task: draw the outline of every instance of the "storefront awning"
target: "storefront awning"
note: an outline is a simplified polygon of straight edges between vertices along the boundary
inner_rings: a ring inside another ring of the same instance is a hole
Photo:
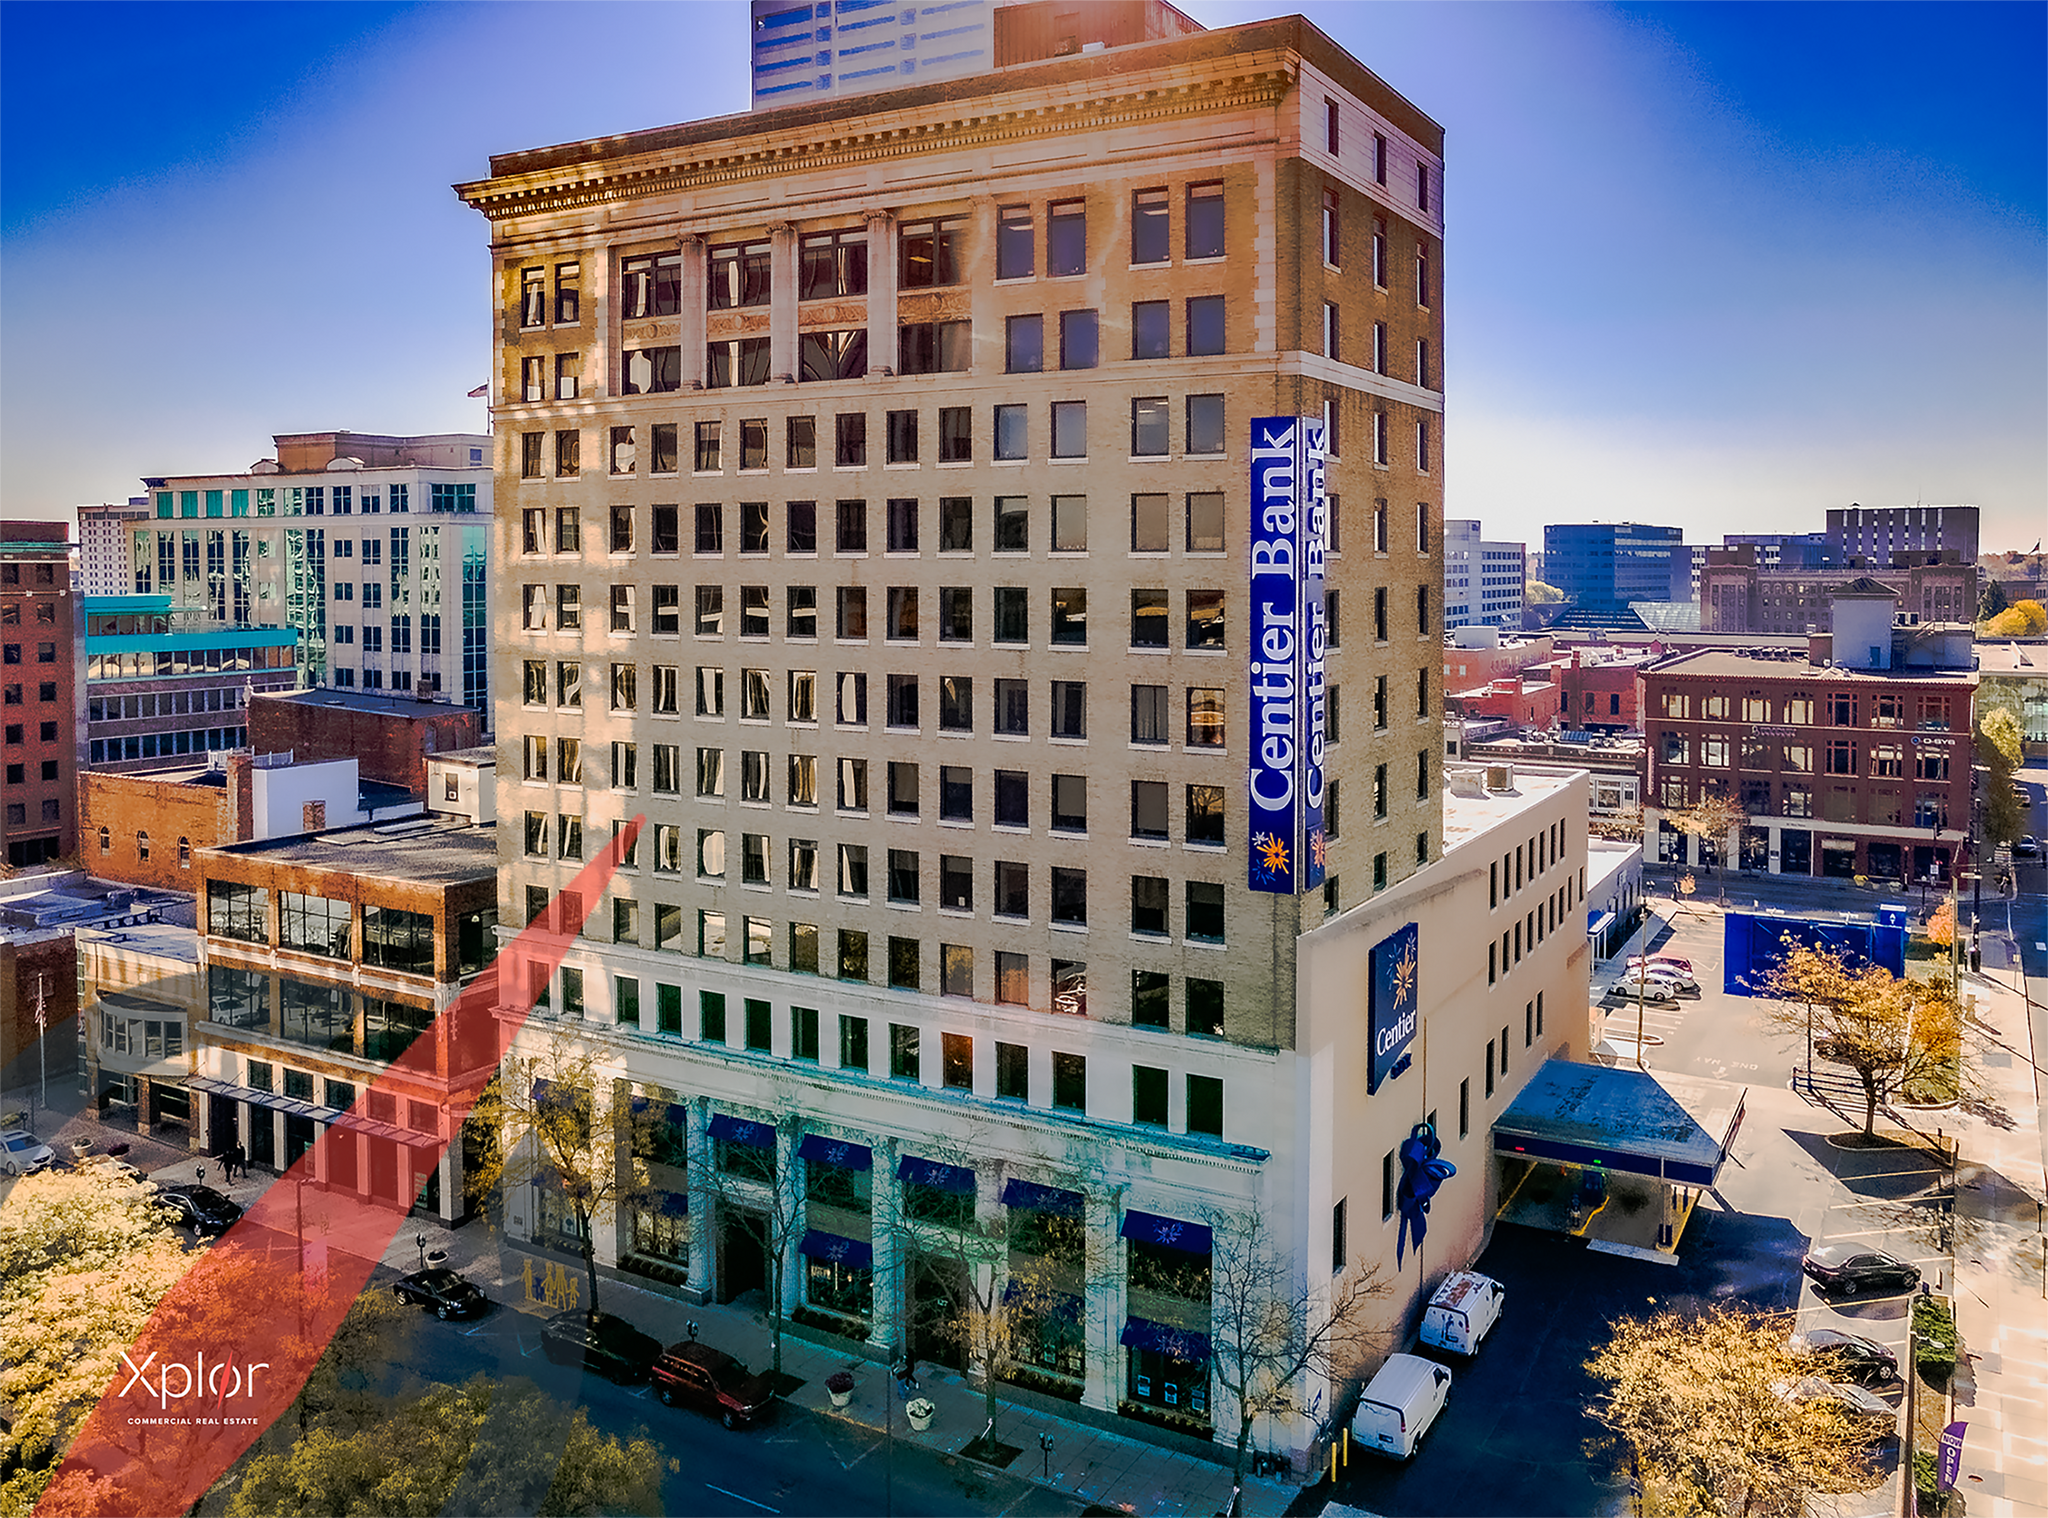
[[[772,1149],[776,1144],[776,1128],[772,1124],[739,1118],[723,1113],[712,1115],[709,1126],[710,1137],[755,1148]]]
[[[440,1144],[439,1136],[406,1129],[376,1120],[360,1117],[351,1112],[234,1084],[208,1077],[192,1076],[186,1083],[189,1088],[215,1096],[273,1110],[414,1147],[434,1147]]]
[[[1210,1342],[1207,1334],[1132,1316],[1128,1319],[1122,1333],[1120,1342],[1126,1347],[1153,1351],[1183,1362],[1202,1364],[1210,1359]]]
[[[1127,1209],[1120,1232],[1122,1237],[1172,1248],[1194,1254],[1207,1254],[1213,1250],[1212,1231],[1208,1226]]]
[[[846,1265],[853,1268],[866,1269],[872,1268],[872,1248],[870,1244],[813,1229],[807,1231],[800,1245],[800,1253],[807,1257]]]
[[[823,1163],[850,1170],[867,1171],[872,1169],[873,1158],[871,1149],[866,1146],[820,1134],[805,1135],[799,1147],[798,1157],[803,1160]]]
[[[1083,1215],[1086,1200],[1081,1193],[1041,1184],[1019,1178],[1010,1178],[1006,1183],[1001,1199],[1002,1205],[1075,1217]]]
[[[1704,1078],[1551,1059],[1535,1074],[1493,1125],[1493,1148],[1499,1153],[1645,1175],[1688,1186],[1712,1186],[1743,1119],[1747,1087]]]
[[[906,1155],[899,1161],[898,1180],[922,1185],[945,1191],[964,1194],[974,1192],[976,1176],[973,1168],[950,1165]]]

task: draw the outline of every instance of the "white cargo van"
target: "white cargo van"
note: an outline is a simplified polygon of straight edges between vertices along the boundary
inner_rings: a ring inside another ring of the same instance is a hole
[[[1352,1423],[1352,1434],[1363,1444],[1403,1461],[1413,1454],[1422,1437],[1446,1404],[1451,1384],[1451,1372],[1440,1364],[1417,1356],[1397,1353],[1390,1356],[1364,1391]]]
[[[1420,1327],[1419,1339],[1425,1345],[1468,1356],[1474,1354],[1501,1314],[1505,1293],[1499,1282],[1477,1272],[1458,1272],[1446,1277],[1430,1300]]]

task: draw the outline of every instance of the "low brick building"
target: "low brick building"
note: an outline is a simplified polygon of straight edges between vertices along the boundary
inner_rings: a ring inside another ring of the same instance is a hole
[[[250,1164],[282,1172],[329,1126],[353,1131],[357,1144],[328,1147],[317,1182],[395,1206],[418,1208],[452,1222],[463,1213],[463,1112],[451,1111],[450,1085],[467,1070],[496,1062],[495,1040],[460,1047],[439,1015],[496,953],[497,854],[494,829],[422,819],[413,827],[348,830],[199,852],[202,948],[209,1015],[197,1028],[197,1069],[190,1086],[204,1096],[203,1145],[212,1153],[243,1143]],[[434,1040],[436,1079],[413,1081],[404,1095],[363,1090],[421,1035]]]
[[[485,716],[475,709],[406,697],[322,689],[254,697],[247,709],[249,745],[259,752],[291,751],[302,762],[354,757],[364,778],[401,786],[418,795],[427,793],[427,759],[430,755],[474,748],[484,740]]]
[[[0,1106],[10,1109],[68,1104],[76,1083],[78,992],[77,961],[72,927],[0,923]]]

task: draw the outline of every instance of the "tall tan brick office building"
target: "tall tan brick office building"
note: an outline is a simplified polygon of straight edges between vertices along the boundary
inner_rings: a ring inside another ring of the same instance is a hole
[[[1334,1051],[1357,1005],[1310,1003],[1305,932],[1381,931],[1448,864],[1437,758],[1441,697],[1442,129],[1300,17],[1040,57],[993,11],[997,56],[1016,61],[970,77],[494,157],[489,178],[458,188],[490,220],[496,310],[501,908],[521,923],[629,818],[646,815],[637,849],[569,954],[580,1036],[605,1052],[623,1092],[669,1098],[685,1143],[774,1151],[756,1171],[815,1211],[787,1263],[786,1307],[877,1348],[910,1340],[945,1287],[926,1229],[938,1190],[979,1208],[1046,1208],[1082,1219],[1087,1266],[1071,1312],[1048,1315],[1034,1383],[1137,1416],[1208,1428],[1217,1417],[1199,1300],[1160,1288],[1212,1248],[1205,1218],[1257,1209],[1292,1259],[1387,1254],[1382,1157],[1423,1113],[1384,1104]],[[1327,885],[1293,897],[1249,888],[1246,776],[1253,751],[1249,487],[1253,418],[1328,419]],[[724,1298],[761,1282],[759,1250],[732,1227],[733,1196],[693,1192],[600,1226],[599,1257]],[[1493,974],[1424,933],[1424,1004],[1475,983],[1467,1081],[1494,1091]],[[1561,779],[1520,798],[1538,810],[1553,931],[1584,855],[1583,807]],[[1583,935],[1515,927],[1514,984],[1584,1008]],[[1539,821],[1506,801],[1468,829],[1500,861],[1496,832],[1535,881]],[[508,1224],[546,1244],[574,1217],[541,1190],[507,1202]],[[1486,893],[1486,859],[1426,910]],[[1299,1450],[1306,1419],[1261,1432]]]

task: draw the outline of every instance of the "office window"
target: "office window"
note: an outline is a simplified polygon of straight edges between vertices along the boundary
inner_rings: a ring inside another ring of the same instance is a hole
[[[713,310],[767,304],[770,298],[772,270],[771,244],[766,241],[746,244],[715,247],[708,252],[707,306]]]
[[[1383,186],[1387,183],[1388,144],[1384,134],[1373,133],[1373,164],[1375,181]]]
[[[1185,256],[1190,260],[1222,257],[1225,253],[1225,215],[1222,182],[1204,182],[1189,185],[1186,194],[1185,231]]]
[[[1431,292],[1430,257],[1426,248],[1418,243],[1416,254],[1416,302],[1418,306],[1429,307]]]
[[[1020,863],[996,861],[993,870],[994,890],[992,912],[994,916],[1027,919],[1029,914],[1028,891],[1028,867]]]
[[[1164,685],[1132,685],[1131,690],[1131,741],[1138,744],[1163,745],[1170,743],[1170,719],[1168,715],[1168,687]],[[1162,798],[1162,833],[1163,837],[1163,802]]]
[[[1219,355],[1226,352],[1225,299],[1219,295],[1188,298],[1186,304],[1187,336],[1187,352],[1191,355]]]
[[[899,374],[912,375],[967,371],[972,355],[971,324],[965,320],[903,324],[899,329]]]
[[[965,218],[956,217],[906,224],[900,230],[901,265],[900,276],[901,287],[907,289],[949,286],[960,282],[963,270],[967,223]]]
[[[1186,548],[1189,553],[1222,552],[1224,545],[1224,499],[1221,492],[1190,492],[1186,499]]]
[[[1190,939],[1221,943],[1224,939],[1224,889],[1221,884],[1189,881],[1186,886],[1186,933]]]
[[[521,477],[527,479],[538,479],[544,476],[543,451],[544,432],[533,431],[521,433]],[[539,551],[529,546],[525,552]]]
[[[1222,1138],[1224,1131],[1223,1086],[1221,1078],[1191,1074],[1186,1077],[1187,1131]]]
[[[626,350],[623,356],[621,390],[626,395],[676,392],[682,388],[682,355],[679,346],[647,349]],[[713,345],[715,353],[726,356],[725,377],[717,382],[731,385],[731,358],[726,344]],[[741,381],[745,383],[764,383],[767,361],[765,340],[760,340],[759,366],[762,371],[762,379]]]
[[[890,1024],[890,1076],[895,1079],[918,1080],[920,1075],[920,1030],[912,1025]],[[895,945],[905,941],[892,939],[892,952]]]
[[[1168,1121],[1168,1072],[1160,1068],[1134,1065],[1132,1070],[1133,1082],[1133,1122],[1139,1125],[1165,1128]]]
[[[1429,423],[1425,420],[1419,420],[1416,425],[1416,465],[1418,472],[1428,473],[1430,466],[1430,447],[1431,437]]]
[[[1054,866],[1051,872],[1052,899],[1051,920],[1056,924],[1085,925],[1087,920],[1087,871]]]
[[[1043,317],[1038,314],[1008,316],[1005,331],[1005,368],[1008,373],[1037,373],[1043,370]]]
[[[1170,208],[1169,193],[1164,187],[1136,191],[1133,195],[1131,262],[1134,266],[1165,263],[1170,260]]]
[[[1065,401],[1051,403],[1052,442],[1051,453],[1054,458],[1086,458],[1088,450],[1087,427],[1087,405],[1085,401]]]
[[[1085,776],[1054,774],[1051,778],[1051,826],[1054,831],[1085,832],[1087,827],[1087,797]]]
[[[1417,201],[1419,209],[1426,212],[1430,209],[1431,194],[1430,171],[1427,164],[1417,164]]]
[[[941,407],[938,414],[939,428],[939,462],[968,462],[973,456],[971,418],[972,412],[970,407]]]
[[[869,243],[865,229],[807,234],[799,242],[799,300],[810,300],[867,293]]]
[[[835,416],[835,464],[839,467],[866,467],[866,413],[840,413]]]
[[[886,457],[888,463],[916,462],[918,458],[918,413],[914,410],[893,410],[885,413]]]
[[[1137,360],[1160,359],[1170,357],[1170,302],[1163,300],[1135,302],[1132,307],[1132,359]]]
[[[839,1063],[841,1069],[869,1073],[868,1047],[868,1019],[841,1014],[838,1019],[839,1031]],[[859,977],[840,977],[865,979],[864,969]]]
[[[1099,359],[1099,328],[1096,311],[1091,309],[1060,312],[1060,367],[1064,370],[1090,369],[1097,367]]]
[[[889,984],[895,988],[916,990],[921,988],[921,950],[918,940],[891,936],[888,946],[888,960]]]
[[[561,400],[577,399],[580,387],[581,353],[561,353],[556,355],[555,370],[556,399]]]
[[[1051,736],[1058,738],[1084,739],[1087,735],[1087,688],[1085,682],[1067,681],[1053,681],[1052,688]]]
[[[1131,931],[1142,934],[1164,936],[1168,933],[1169,883],[1165,877],[1145,876],[1132,876],[1131,881],[1132,908]]]
[[[1225,646],[1226,620],[1226,591],[1205,589],[1186,591],[1185,645],[1189,650],[1207,649],[1222,650]]]
[[[1052,528],[1052,551],[1056,553],[1085,553],[1088,546],[1087,496],[1083,495],[1056,495],[1051,498]]]
[[[1189,747],[1225,747],[1227,738],[1224,719],[1222,688],[1191,688],[1187,692],[1188,725],[1186,742]]]
[[[1164,457],[1169,451],[1169,405],[1167,397],[1137,397],[1131,401],[1131,454],[1140,457]],[[1161,502],[1162,520],[1164,496],[1156,498]]]
[[[1086,208],[1084,200],[1053,201],[1048,207],[1047,226],[1047,274],[1055,277],[1085,274],[1087,266]]]
[[[1322,332],[1322,355],[1335,361],[1340,358],[1340,318],[1338,305],[1326,301],[1323,305]]]
[[[1341,265],[1339,234],[1339,196],[1337,190],[1325,188],[1322,197],[1321,224],[1321,241],[1323,257],[1326,263],[1334,268]]]
[[[890,727],[915,729],[920,725],[917,676],[892,674],[887,676],[886,695],[887,700],[886,725]]]

